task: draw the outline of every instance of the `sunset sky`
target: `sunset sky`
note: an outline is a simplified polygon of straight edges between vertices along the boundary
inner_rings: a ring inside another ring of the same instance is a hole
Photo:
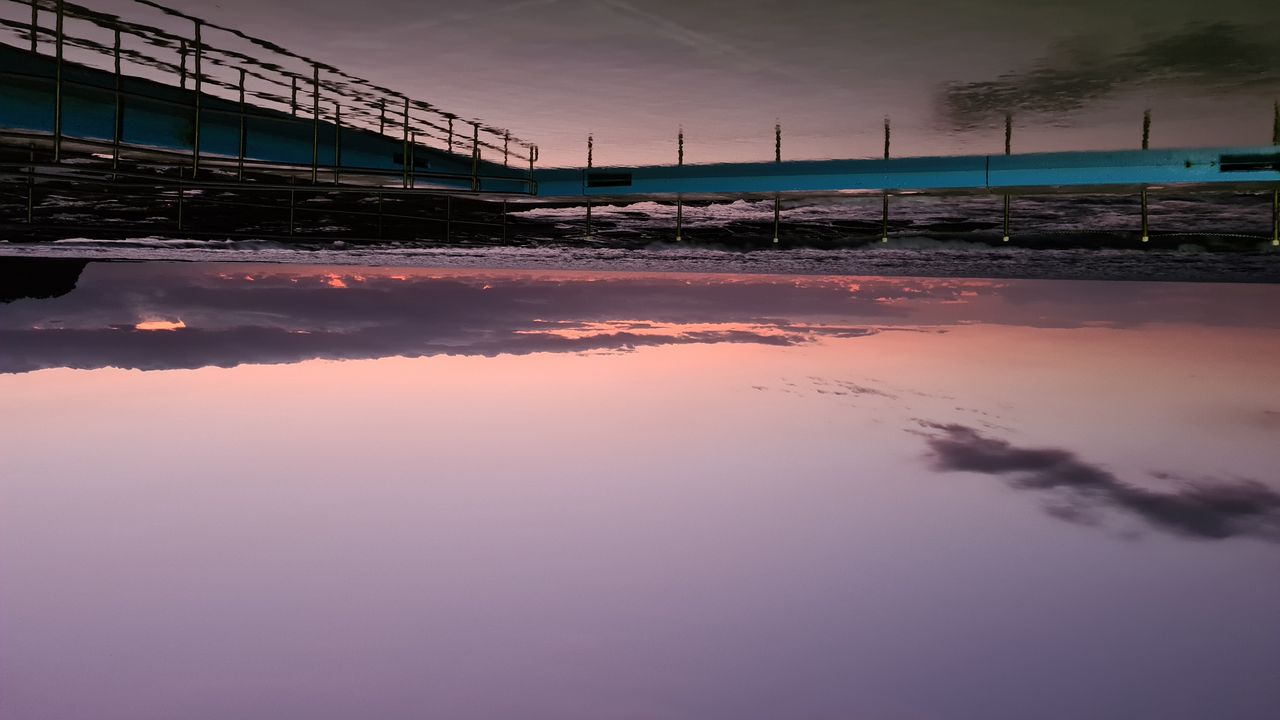
[[[480,271],[176,264],[91,264],[67,296],[0,305],[0,400],[6,472],[0,493],[0,707],[17,717],[103,718],[342,717],[641,717],[1254,718],[1277,703],[1280,489],[1274,474],[1280,407],[1273,360],[1280,351],[1273,289],[1263,286]]]

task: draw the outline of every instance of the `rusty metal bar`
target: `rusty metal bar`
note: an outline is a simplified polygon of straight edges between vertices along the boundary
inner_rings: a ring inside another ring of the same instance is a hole
[[[64,20],[64,0],[57,0],[55,8],[56,12],[55,27],[55,44],[56,48],[55,73],[54,133],[53,159],[55,163],[61,161],[61,150],[63,130],[63,68],[64,32],[63,28]]]
[[[341,105],[335,102],[335,140],[334,163],[333,179],[335,185],[340,184],[341,158],[341,133],[342,129],[341,120]]]
[[[1141,211],[1141,241],[1145,243],[1149,242],[1148,205],[1148,193],[1145,187],[1141,191],[1140,195]],[[1142,131],[1142,139],[1141,146],[1144,151],[1149,150],[1149,145],[1151,121],[1151,112],[1149,109],[1144,111]]]
[[[35,154],[33,149],[29,155],[30,166],[28,170],[26,217],[28,226],[33,224],[34,193],[35,177]]]
[[[194,61],[194,93],[193,172],[191,176],[195,177],[199,170],[200,156],[202,89],[202,59],[201,22],[196,20],[194,39],[195,46]]]
[[[113,128],[112,155],[112,169],[117,171],[119,164],[122,140],[123,122],[123,80],[121,62],[121,31],[117,25],[114,29],[114,98],[115,106]]]
[[[588,197],[586,203],[586,238],[590,239],[592,235],[592,199]],[[587,164],[588,172],[593,166],[593,135],[589,134],[587,145]]]
[[[405,96],[404,101],[403,132],[402,165],[403,169],[403,187],[407,190],[410,186],[410,163],[409,155],[410,151],[409,134],[409,100]]]
[[[471,188],[473,192],[479,191],[480,187],[479,174],[480,150],[478,142],[478,125],[473,122],[472,151],[472,186]]]
[[[682,241],[683,202],[682,195],[678,194],[677,199],[676,232],[676,242]],[[682,167],[684,163],[684,135],[682,126],[678,131],[678,147],[677,166]]]
[[[780,216],[780,194],[775,193],[773,207],[773,244],[779,243]],[[781,127],[780,122],[775,124],[775,163],[781,163],[781,148],[782,138]]]
[[[1003,196],[1003,242],[1009,242],[1010,238],[1010,195],[1006,192]],[[1012,121],[1012,115],[1006,112],[1005,121],[1005,133],[1004,152],[1006,156],[1011,155]]]
[[[246,74],[244,68],[240,68],[238,88],[239,92],[239,133],[237,171],[237,179],[242,182],[244,178],[244,167],[247,148],[247,119],[246,112],[245,79]]]
[[[312,184],[316,184],[318,179],[318,149],[320,120],[319,105],[319,65],[313,65],[313,136],[312,159],[312,167],[311,178]]]
[[[882,235],[881,239],[883,243],[888,243],[889,209],[889,195],[887,191],[883,194],[882,215]],[[888,160],[890,156],[890,145],[891,133],[890,120],[887,116],[884,121],[884,130],[883,159]]]

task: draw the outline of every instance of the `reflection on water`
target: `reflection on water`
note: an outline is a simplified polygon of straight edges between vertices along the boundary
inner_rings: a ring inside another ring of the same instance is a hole
[[[78,263],[27,265],[0,299],[0,638],[0,716],[7,718],[533,717],[1258,718],[1275,706],[1280,532],[1276,287],[915,278],[455,270],[226,264]]]

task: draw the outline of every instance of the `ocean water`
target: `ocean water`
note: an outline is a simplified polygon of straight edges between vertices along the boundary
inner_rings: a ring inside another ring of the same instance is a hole
[[[365,241],[369,228],[353,227],[337,212],[300,215],[300,232],[333,240],[288,241],[260,215],[231,216],[235,233],[173,234],[170,206],[162,203],[134,209],[151,214],[154,233],[103,232],[35,242],[0,241],[0,255],[139,260],[190,260],[468,267],[860,275],[1254,282],[1280,282],[1280,249],[1270,243],[1270,197],[1262,193],[1224,193],[1203,195],[1153,194],[1150,209],[1151,242],[1141,243],[1138,198],[1121,195],[1017,197],[1011,203],[1011,242],[1003,243],[1000,198],[984,196],[903,196],[891,198],[889,242],[880,242],[882,205],[879,196],[783,200],[778,243],[773,243],[773,207],[771,199],[687,204],[683,209],[681,242],[675,241],[676,209],[672,203],[595,204],[588,227],[585,206],[513,208],[505,226],[461,227],[446,242],[433,221],[403,228],[403,240]],[[107,230],[121,208],[69,196],[45,199],[58,209],[50,220],[72,226],[90,221]]]

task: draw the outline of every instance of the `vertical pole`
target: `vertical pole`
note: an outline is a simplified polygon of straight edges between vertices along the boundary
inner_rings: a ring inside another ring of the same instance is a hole
[[[410,169],[410,186],[416,185],[416,150],[417,144],[416,135],[416,131],[411,131],[410,134],[408,149],[408,165]]]
[[[118,25],[114,29],[114,99],[115,107],[113,129],[112,158],[112,171],[118,170],[122,138],[123,120],[122,69],[121,64],[121,32]]]
[[[780,209],[780,194],[775,193],[773,209],[774,220],[773,227],[773,244],[779,243]],[[781,126],[779,121],[775,125],[775,163],[781,163]]]
[[[1149,242],[1148,211],[1148,194],[1147,189],[1143,187],[1140,194],[1141,208],[1141,241],[1145,243]],[[1149,144],[1151,120],[1151,110],[1144,111],[1142,133],[1142,150],[1149,150]]]
[[[1274,188],[1272,195],[1272,247],[1280,246],[1280,188]],[[1273,105],[1273,132],[1272,141],[1273,145],[1280,146],[1280,100],[1276,100]]]
[[[318,178],[318,150],[320,118],[319,109],[319,69],[318,65],[313,65],[313,138],[311,182],[316,185]]]
[[[510,134],[509,130],[504,132],[503,155],[503,162],[504,168],[509,166],[509,148]]]
[[[527,150],[529,154],[529,185],[531,193],[535,191],[535,186],[534,175],[535,171],[534,167],[537,156],[537,146],[530,145]]]
[[[682,241],[683,200],[682,199],[682,194],[678,194],[677,199],[676,232],[676,242]],[[682,126],[678,131],[678,152],[677,163],[678,167],[682,167],[684,159],[684,137]]]
[[[296,117],[298,109],[297,98],[297,76],[291,76],[291,99],[290,103],[291,111],[291,116]]]
[[[588,195],[586,202],[586,238],[590,239],[592,235],[592,201]],[[589,133],[587,147],[587,168],[589,172],[593,166],[593,136]]]
[[[1280,100],[1276,100],[1273,105],[1273,130],[1272,141],[1273,145],[1280,145]]]
[[[383,193],[379,190],[376,195],[377,199],[377,236],[380,240],[383,236]]]
[[[1010,195],[1006,192],[1003,197],[1003,242],[1009,242],[1010,238]],[[1004,154],[1008,157],[1011,153],[1012,121],[1012,117],[1011,113],[1006,113],[1005,120],[1005,135]]]
[[[886,189],[883,195],[882,216],[882,243],[888,243],[889,205],[889,195]],[[887,161],[890,156],[890,140],[891,136],[890,121],[886,116],[884,123],[884,134],[883,157]]]
[[[246,70],[240,67],[238,88],[239,94],[239,131],[237,181],[244,181],[244,166],[247,147],[247,127],[245,85]]]
[[[181,178],[181,171],[179,171],[179,177],[177,185],[178,190],[177,207],[177,227],[178,231],[184,230],[184,202],[185,192]]]
[[[185,40],[181,40],[179,49],[180,59],[180,87],[185,90],[187,82],[187,77],[186,60],[188,51],[187,47],[187,43]]]
[[[384,134],[385,126],[385,99],[379,99],[379,133],[380,135]]]
[[[1145,243],[1149,242],[1148,211],[1148,192],[1146,188],[1143,188],[1140,193],[1141,209],[1141,241]]]
[[[341,105],[335,102],[335,144],[334,163],[333,180],[335,185],[340,184],[341,160],[341,134],[342,130],[341,119]]]
[[[30,43],[30,49],[33,54],[37,51],[38,35],[39,26],[38,25],[38,7],[37,0],[31,0]]]
[[[453,117],[448,117],[448,152],[452,155],[454,144],[454,128]]]
[[[35,154],[33,149],[29,154],[30,165],[28,169],[27,208],[27,212],[26,216],[28,225],[33,224],[34,190],[35,162]]]
[[[1272,198],[1272,239],[1271,243],[1273,247],[1280,246],[1280,189],[1273,189]]]
[[[291,238],[295,232],[295,204],[296,206],[295,190],[292,185],[295,176],[291,176],[291,186],[289,190],[289,211],[288,234]]]
[[[194,113],[193,124],[194,128],[193,139],[193,179],[199,170],[200,153],[202,89],[202,58],[201,21],[196,21],[194,40],[195,45],[194,64]]]
[[[409,153],[410,149],[409,132],[409,101],[406,95],[404,99],[402,164],[403,168],[403,187],[407,190],[410,186],[410,166]]]
[[[480,148],[478,142],[478,124],[472,123],[473,127],[472,146],[472,155],[471,180],[472,186],[471,188],[473,192],[479,191],[480,187],[479,174]]]
[[[54,136],[53,157],[54,163],[61,162],[63,99],[63,55],[64,35],[63,31],[64,13],[64,0],[56,0],[55,37],[56,56],[55,65]]]

